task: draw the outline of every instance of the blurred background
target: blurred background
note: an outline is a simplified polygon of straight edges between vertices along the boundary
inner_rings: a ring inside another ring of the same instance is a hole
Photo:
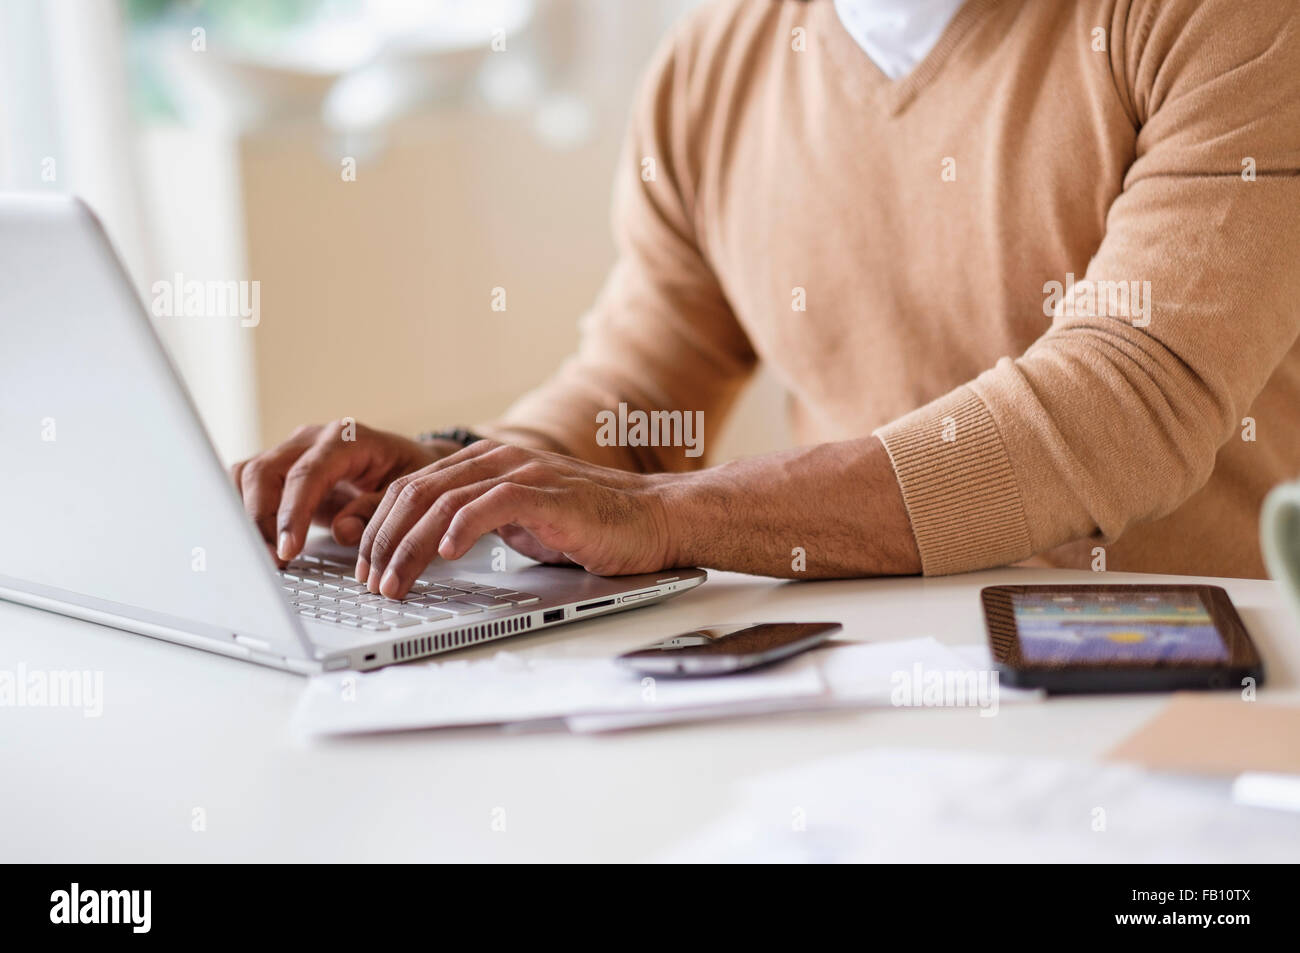
[[[0,189],[76,192],[98,212],[148,306],[155,281],[259,281],[260,322],[245,328],[237,317],[153,317],[155,325],[184,377],[220,454],[230,462],[280,440],[298,424],[344,417],[407,433],[490,419],[551,371],[576,345],[579,323],[613,258],[608,206],[615,161],[638,77],[665,33],[697,0],[6,0],[0,4]],[[706,432],[711,462],[786,445],[782,398],[767,378],[757,380],[723,434]],[[491,308],[496,288],[506,289],[506,310]]]

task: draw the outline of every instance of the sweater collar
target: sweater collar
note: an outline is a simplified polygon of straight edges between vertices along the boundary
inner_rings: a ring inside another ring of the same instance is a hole
[[[952,16],[931,48],[910,72],[893,81],[867,56],[840,20],[832,0],[810,4],[812,34],[825,44],[838,69],[842,72],[845,84],[851,95],[862,101],[879,103],[890,115],[898,115],[936,78],[970,32],[1000,0],[965,0]]]

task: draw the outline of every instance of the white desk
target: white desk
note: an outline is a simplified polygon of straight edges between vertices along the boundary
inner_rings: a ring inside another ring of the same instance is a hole
[[[11,861],[623,861],[645,859],[705,825],[724,810],[734,783],[754,774],[868,746],[900,745],[1071,757],[1097,756],[1132,731],[1164,704],[1160,696],[1054,699],[1042,704],[1007,705],[992,719],[970,710],[873,710],[779,715],[598,736],[474,729],[304,742],[292,738],[287,725],[302,684],[300,677],[6,603],[0,603],[0,668],[104,671],[104,712],[97,720],[68,709],[0,708],[4,784],[0,784],[0,859]],[[779,618],[839,619],[848,638],[883,641],[931,634],[952,645],[983,642],[978,590],[985,585],[1014,582],[1213,582],[1228,589],[1266,660],[1268,682],[1261,699],[1300,698],[1300,633],[1272,582],[1006,569],[950,578],[787,583],[716,573],[701,589],[660,605],[467,650],[481,656],[503,646],[524,653],[576,656],[610,654],[707,622]],[[191,830],[192,810],[206,811],[206,832]],[[506,831],[492,830],[496,808],[505,808]]]

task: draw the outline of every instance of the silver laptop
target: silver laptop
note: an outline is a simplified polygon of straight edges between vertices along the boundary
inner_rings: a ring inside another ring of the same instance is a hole
[[[400,603],[368,593],[350,577],[356,553],[317,539],[283,572],[278,572],[222,467],[136,293],[93,214],[76,198],[0,194],[0,499],[6,501],[0,524],[0,598],[303,674],[345,668],[365,670],[655,602],[700,585],[707,577],[698,568],[611,578],[531,563],[490,536],[458,562],[435,562]]]

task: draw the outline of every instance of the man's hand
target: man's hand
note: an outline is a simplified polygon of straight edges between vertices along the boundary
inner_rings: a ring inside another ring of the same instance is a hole
[[[311,521],[331,525],[335,540],[347,546],[360,541],[356,578],[389,598],[401,598],[434,558],[459,559],[485,534],[495,532],[520,553],[545,563],[574,563],[598,575],[646,573],[686,565],[794,578],[836,578],[920,572],[921,564],[906,508],[885,449],[875,437],[767,454],[691,473],[642,474],[601,466],[565,455],[482,440],[465,449],[449,442],[431,446],[357,425],[353,434],[339,423],[299,429],[284,445],[232,468],[248,510],[282,562],[300,553]]]
[[[360,424],[337,421],[328,425],[300,427],[288,440],[272,450],[232,466],[231,475],[242,496],[246,509],[276,557],[282,564],[302,551],[311,522],[331,526],[335,540],[347,546],[359,542],[366,522],[379,503],[382,491],[394,479],[413,472],[458,448],[453,444],[434,448],[396,434],[373,430]]]
[[[661,490],[670,478],[600,467],[568,456],[481,440],[460,451],[391,482],[361,538],[356,575],[371,591],[400,599],[434,557],[458,559],[483,535],[494,531],[523,555],[545,562],[573,562],[596,574],[610,575],[653,572],[675,564]]]

